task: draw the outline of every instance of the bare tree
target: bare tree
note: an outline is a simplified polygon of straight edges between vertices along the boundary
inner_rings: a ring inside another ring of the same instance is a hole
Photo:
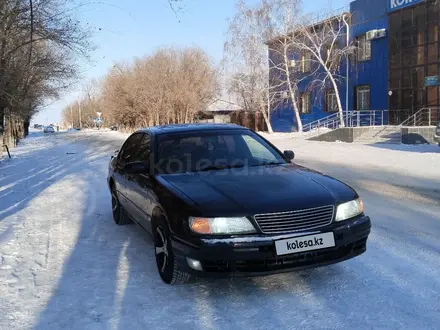
[[[276,97],[276,86],[271,85],[269,79],[268,56],[267,50],[265,44],[265,33],[263,24],[264,14],[263,8],[259,7],[251,7],[241,0],[237,2],[235,15],[229,24],[229,35],[228,40],[225,44],[224,66],[228,75],[229,85],[228,91],[235,95],[241,108],[247,111],[254,112],[258,111],[262,113],[269,132],[273,132],[270,120],[271,110],[271,106],[274,102]]]
[[[319,69],[313,75],[313,80],[311,84],[314,86],[320,86],[323,91],[330,86],[334,91],[340,119],[340,126],[344,127],[343,109],[341,102],[338,83],[344,78],[339,75],[341,62],[344,58],[346,59],[355,53],[356,47],[352,44],[347,44],[345,36],[346,36],[347,20],[350,19],[349,14],[343,13],[328,18],[317,23],[312,22],[306,18],[303,18],[295,31],[296,38],[293,38],[292,45],[297,52],[303,52],[310,55],[314,62],[318,64]]]
[[[232,67],[235,72],[232,76],[230,85],[232,91],[239,95],[243,108],[251,106],[256,110],[262,111],[270,131],[272,131],[270,124],[270,112],[286,101],[290,101],[295,116],[299,131],[302,131],[302,125],[299,106],[299,92],[298,85],[307,75],[302,73],[300,65],[295,65],[295,51],[292,45],[292,39],[296,36],[291,32],[296,29],[297,19],[301,14],[301,0],[261,0],[257,6],[248,6],[242,1],[237,2],[237,13],[230,23],[229,33],[230,39],[226,45],[227,65]]]
[[[18,140],[26,135],[31,117],[35,114],[46,99],[56,97],[76,76],[76,60],[87,55],[90,48],[88,32],[75,19],[68,0],[42,0],[37,2],[25,0],[6,0],[0,2],[0,123],[6,122],[3,139],[9,146],[14,146]]]
[[[183,0],[168,0],[168,3],[171,9],[175,12],[181,11],[182,9]]]
[[[259,62],[254,60],[257,47],[253,47],[255,42],[262,40],[266,41],[269,51],[269,66],[270,85],[267,89],[272,96],[271,102],[276,101],[273,107],[279,105],[281,100],[287,98],[292,106],[298,127],[298,131],[302,131],[300,100],[300,85],[308,89],[317,88],[324,90],[331,86],[335,92],[336,104],[342,127],[344,123],[338,84],[342,78],[339,74],[341,61],[355,52],[355,46],[346,43],[344,38],[349,14],[341,14],[316,22],[315,15],[305,15],[302,11],[301,0],[262,0],[257,7],[248,7],[242,2],[238,3],[238,13],[231,24],[232,31],[235,35],[236,44],[243,45],[244,50],[233,54],[242,61],[249,64],[250,69],[233,76],[233,86],[243,94],[251,95],[255,88],[252,84],[256,79],[253,74]],[[246,94],[244,87],[251,82]],[[247,29],[251,29],[251,33],[245,33]]]
[[[131,130],[141,127],[163,124],[193,122],[198,112],[205,109],[218,95],[218,75],[205,52],[198,48],[164,48],[158,50],[150,56],[135,59],[132,63],[117,63],[103,80],[97,92],[90,93],[90,88],[86,88],[82,101],[84,110],[83,114],[84,120],[94,117],[97,108],[101,109],[102,115],[107,125],[117,125],[124,130]],[[64,121],[68,123],[71,118],[70,107],[66,107],[63,112]],[[78,122],[75,116],[74,123]]]
[[[284,94],[283,98],[287,99],[291,104],[293,109],[299,132],[302,132],[302,121],[300,115],[301,111],[300,106],[300,95],[299,86],[301,82],[307,80],[314,73],[311,59],[302,54],[295,46],[298,36],[295,32],[298,28],[298,23],[303,14],[300,0],[262,0],[261,5],[263,16],[262,22],[269,51],[269,57],[270,79],[272,86],[277,86],[278,94]]]

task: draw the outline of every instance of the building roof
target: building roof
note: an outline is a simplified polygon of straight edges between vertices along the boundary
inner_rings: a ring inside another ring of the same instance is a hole
[[[330,13],[326,13],[317,15],[310,17],[306,24],[307,27],[311,28],[316,27],[324,23],[337,20],[344,15],[350,15],[350,12],[346,10],[345,6],[343,9],[339,9]],[[285,35],[283,35],[275,36],[269,39],[264,43],[267,45],[269,45],[287,36],[289,36],[295,34],[299,29],[297,30],[293,30]]]
[[[152,132],[156,134],[173,133],[199,131],[226,130],[247,129],[241,126],[233,124],[220,124],[208,123],[210,124],[202,123],[198,123],[194,124],[175,124],[159,126],[154,126],[138,130],[137,132]]]
[[[211,112],[220,111],[237,111],[241,110],[241,108],[237,103],[235,99],[231,96],[228,96],[223,99],[218,100],[212,104],[208,107],[207,111]]]

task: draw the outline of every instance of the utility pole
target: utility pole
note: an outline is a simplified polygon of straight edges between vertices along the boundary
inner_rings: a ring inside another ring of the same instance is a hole
[[[82,129],[82,125],[81,112],[81,102],[78,98],[78,104],[79,120],[79,125],[80,129]]]

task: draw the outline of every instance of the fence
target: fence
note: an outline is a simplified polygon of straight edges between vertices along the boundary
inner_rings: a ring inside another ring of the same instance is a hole
[[[267,126],[264,119],[263,114],[260,112],[237,111],[231,113],[231,123],[243,126],[251,129],[255,131],[267,131]]]

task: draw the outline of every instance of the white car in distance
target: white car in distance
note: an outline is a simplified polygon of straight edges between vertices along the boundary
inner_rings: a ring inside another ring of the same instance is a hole
[[[55,133],[55,131],[54,127],[50,126],[48,126],[44,128],[44,133]]]

